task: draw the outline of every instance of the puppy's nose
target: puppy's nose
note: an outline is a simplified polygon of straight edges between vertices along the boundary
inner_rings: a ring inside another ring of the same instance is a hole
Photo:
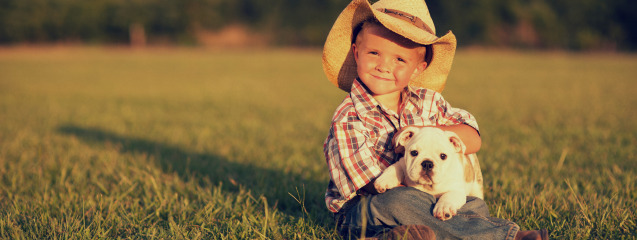
[[[434,163],[432,161],[428,160],[427,161],[423,161],[421,164],[421,166],[422,166],[424,170],[428,171],[432,169],[434,167]]]

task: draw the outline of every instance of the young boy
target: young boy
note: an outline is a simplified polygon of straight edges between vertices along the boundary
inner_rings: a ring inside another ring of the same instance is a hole
[[[446,221],[437,220],[430,212],[436,201],[433,196],[410,187],[397,187],[378,195],[372,184],[385,168],[398,160],[391,142],[392,137],[400,128],[410,125],[429,126],[455,132],[465,142],[467,155],[479,151],[481,142],[476,121],[470,113],[450,106],[439,93],[443,88],[455,53],[456,39],[451,32],[439,38],[435,34],[435,29],[426,5],[422,0],[380,0],[372,6],[367,0],[354,0],[339,16],[329,34],[323,51],[323,67],[330,81],[349,94],[335,112],[329,134],[325,142],[324,149],[331,178],[326,194],[327,208],[334,213],[338,228],[345,239],[365,236],[410,236],[422,239],[468,238],[481,239],[546,239],[546,231],[518,231],[519,227],[514,223],[503,219],[491,218],[486,205],[481,199],[469,197],[467,202],[454,217]]]

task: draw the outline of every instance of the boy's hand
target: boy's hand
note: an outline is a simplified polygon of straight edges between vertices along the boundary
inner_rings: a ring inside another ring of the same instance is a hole
[[[367,192],[367,193],[375,195],[375,194],[379,194],[379,193],[376,189],[374,185],[376,180],[375,178],[374,180],[373,180],[362,188],[361,188],[362,190]]]

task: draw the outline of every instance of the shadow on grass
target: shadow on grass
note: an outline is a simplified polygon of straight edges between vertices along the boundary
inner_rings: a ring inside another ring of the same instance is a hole
[[[263,194],[268,199],[268,203],[275,206],[280,212],[295,216],[300,216],[304,215],[302,207],[290,194],[301,199],[305,198],[305,208],[311,213],[321,215],[319,221],[326,221],[327,215],[321,212],[327,212],[323,204],[323,192],[316,192],[315,189],[324,189],[325,184],[314,180],[310,180],[298,174],[290,173],[232,162],[221,156],[210,153],[202,153],[187,151],[176,146],[144,139],[124,136],[98,128],[89,128],[70,125],[63,125],[58,128],[58,132],[67,135],[72,135],[89,144],[96,145],[111,144],[117,146],[121,153],[131,153],[144,154],[155,159],[164,172],[175,172],[185,180],[194,176],[208,178],[212,184],[222,183],[226,191],[238,192],[241,186],[250,191],[256,196]]]

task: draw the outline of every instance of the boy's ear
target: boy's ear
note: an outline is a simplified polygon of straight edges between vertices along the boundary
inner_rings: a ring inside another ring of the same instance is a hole
[[[356,48],[356,44],[354,43],[352,43],[351,49],[354,56],[355,61],[357,64],[358,60],[358,56]]]
[[[426,61],[422,61],[422,62],[418,64],[414,71],[414,72],[411,77],[412,77],[412,79],[419,75],[426,69],[428,65]]]

